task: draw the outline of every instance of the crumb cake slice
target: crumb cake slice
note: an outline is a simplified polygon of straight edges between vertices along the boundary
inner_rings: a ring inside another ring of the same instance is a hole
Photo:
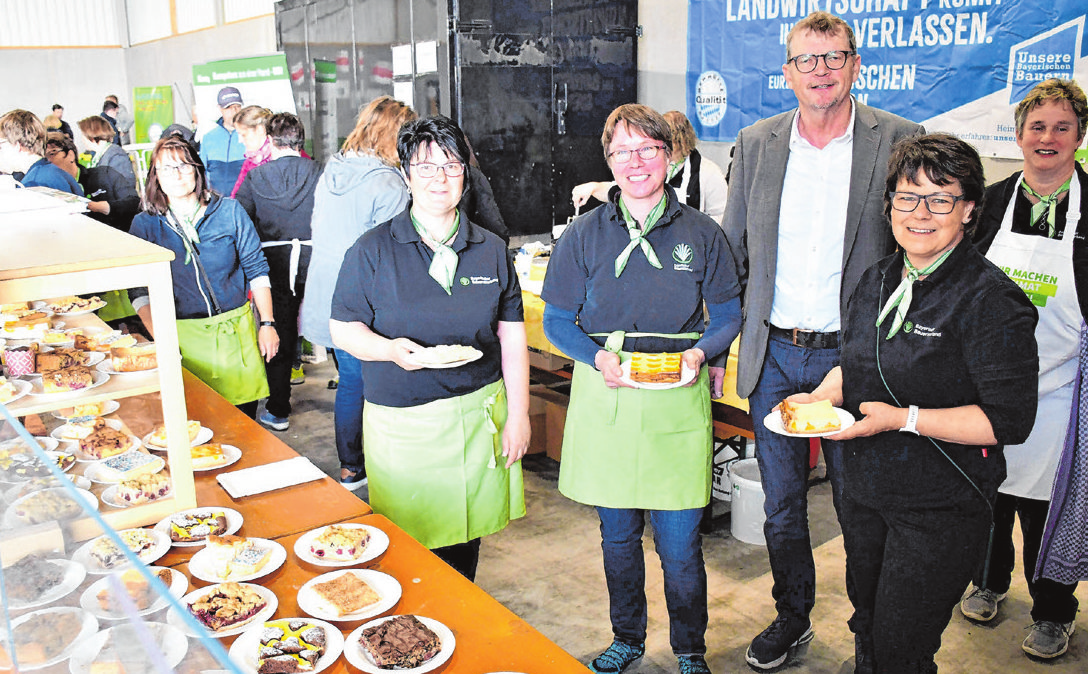
[[[353,573],[346,572],[332,580],[316,584],[311,589],[334,611],[341,617],[375,604],[381,600],[381,596],[365,581]]]
[[[171,490],[171,483],[168,477],[161,473],[139,475],[135,478],[124,480],[119,483],[117,493],[119,499],[130,504],[137,504],[159,499],[169,494]]]
[[[440,638],[413,615],[400,615],[362,631],[360,643],[378,667],[385,669],[418,667],[433,658],[441,649]]]
[[[286,619],[265,622],[257,649],[258,674],[289,674],[313,671],[317,661],[326,649],[327,637],[323,627],[302,619]]]
[[[199,622],[213,631],[220,631],[237,627],[253,619],[267,604],[263,597],[254,589],[235,582],[225,582],[213,587],[209,593],[189,604],[189,610]]]

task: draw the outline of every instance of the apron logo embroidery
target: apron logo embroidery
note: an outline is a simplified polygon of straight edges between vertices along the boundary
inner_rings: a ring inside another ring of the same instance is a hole
[[[464,286],[468,286],[470,283],[469,279],[465,277],[462,277],[459,279],[460,285]]]
[[[672,257],[675,263],[674,270],[679,271],[693,271],[690,264],[693,259],[693,250],[688,244],[680,243],[675,246],[672,252]]]
[[[934,328],[915,324],[911,324],[910,327],[912,329],[916,336],[921,337],[935,337],[933,338],[941,337],[943,333],[935,330]]]
[[[471,285],[483,285],[498,284],[498,278],[485,276],[472,276],[471,280],[467,278],[463,277],[460,280],[461,285],[466,286]]]
[[[908,320],[903,324],[902,328],[905,333],[911,333],[914,328],[914,324]]]
[[[1007,267],[1001,268],[1015,283],[1021,287],[1035,306],[1045,307],[1049,298],[1055,297],[1058,291],[1059,278],[1040,272],[1029,271]]]

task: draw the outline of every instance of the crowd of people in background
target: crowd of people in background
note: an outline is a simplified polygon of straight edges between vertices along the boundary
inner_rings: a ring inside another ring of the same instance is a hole
[[[1080,431],[1088,417],[1088,215],[1088,175],[1073,157],[1088,128],[1088,101],[1075,81],[1040,82],[1015,108],[1015,129],[1024,169],[986,189],[980,156],[968,143],[859,102],[851,93],[861,62],[852,28],[840,18],[819,10],[795,24],[787,37],[783,74],[798,106],[740,130],[727,173],[698,151],[695,131],[683,113],[623,104],[603,123],[602,151],[613,176],[574,187],[572,199],[578,209],[594,198],[603,204],[577,217],[555,245],[542,291],[546,337],[575,361],[559,479],[562,494],[597,509],[614,641],[588,664],[595,673],[619,674],[643,657],[648,626],[642,534],[648,518],[664,574],[671,643],[681,674],[706,674],[707,591],[699,525],[710,496],[711,398],[722,396],[725,356],[740,334],[736,394],[749,400],[765,501],[765,531],[777,617],[748,646],[744,659],[755,670],[771,670],[813,637],[816,578],[808,521],[809,442],[759,424],[783,402],[831,401],[858,421],[821,443],[845,548],[856,673],[934,672],[942,633],[957,607],[972,622],[992,622],[1011,585],[1014,519],[1023,529],[1023,565],[1033,605],[1023,651],[1044,660],[1064,655],[1075,626],[1077,581],[1088,576],[1088,437]],[[388,95],[366,103],[340,150],[322,166],[305,155],[306,132],[297,116],[244,103],[240,90],[227,85],[216,96],[221,117],[196,148],[191,130],[174,124],[154,146],[142,195],[124,144],[133,118],[113,95],[77,125],[90,160],[82,161],[60,103],[43,120],[23,109],[0,116],[0,170],[25,185],[85,196],[90,217],[173,250],[172,277],[183,365],[260,423],[278,432],[290,428],[292,373],[301,336],[328,349],[340,371],[333,418],[341,483],[350,490],[369,483],[370,503],[472,580],[482,539],[526,513],[519,464],[529,444],[527,348],[519,281],[507,248],[510,232],[465,134],[445,116],[423,117]],[[694,376],[681,387],[655,392],[633,387],[621,368],[633,352],[677,352]],[[454,369],[427,369],[423,349],[443,343],[473,347],[479,358]],[[155,335],[145,288],[119,295],[117,317],[138,316],[148,336]],[[1013,280],[1034,273],[1055,279],[1052,289],[1025,293]]]

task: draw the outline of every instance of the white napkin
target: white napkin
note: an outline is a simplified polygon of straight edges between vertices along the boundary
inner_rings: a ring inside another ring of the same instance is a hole
[[[234,498],[238,498],[266,492],[324,478],[325,474],[307,458],[301,456],[290,459],[218,475],[217,480],[226,491]]]

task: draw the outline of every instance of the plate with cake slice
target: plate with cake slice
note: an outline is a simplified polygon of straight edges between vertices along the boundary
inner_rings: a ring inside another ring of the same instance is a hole
[[[159,500],[172,496],[172,483],[168,475],[163,473],[150,473],[123,480],[106,488],[101,495],[102,502],[110,506],[118,508],[126,508]]]
[[[87,542],[73,553],[71,559],[85,567],[88,573],[100,575],[131,566],[128,558],[113,542],[107,535],[104,534]],[[117,532],[124,544],[145,564],[150,564],[165,555],[170,547],[169,537],[154,530],[144,528],[123,529]]]
[[[158,473],[164,469],[165,461],[162,457],[139,451],[131,451],[92,463],[87,467],[84,474],[91,482],[99,484],[113,485],[145,475]]]
[[[170,537],[173,546],[190,547],[204,546],[209,535],[223,536],[236,533],[243,525],[243,516],[236,510],[220,507],[200,507],[181,511],[168,516],[156,524],[154,528]]]
[[[190,448],[191,453],[192,471],[199,472],[216,470],[232,465],[241,459],[243,451],[232,445],[217,443],[208,443]]]
[[[118,411],[120,407],[120,403],[115,400],[109,400],[96,403],[82,404],[78,404],[72,407],[67,407],[51,412],[52,416],[63,421],[68,422],[74,419],[85,417],[98,416],[106,416],[114,413]]]
[[[775,433],[793,437],[825,437],[837,434],[855,424],[855,419],[850,412],[831,405],[830,401],[823,400],[812,403],[795,403],[784,401],[774,408],[763,420],[764,426]]]
[[[389,545],[389,536],[379,528],[364,524],[344,523],[320,527],[307,532],[298,538],[294,545],[294,551],[297,557],[303,561],[319,566],[338,567],[355,566],[373,560],[385,552]]]
[[[112,582],[112,576],[105,576],[91,584],[80,596],[80,606],[97,618],[104,620],[126,620],[129,616],[125,613],[124,600],[117,592]],[[139,616],[144,616],[166,608],[169,604],[168,598],[157,593],[138,568],[130,568],[116,574],[121,590],[133,604]],[[170,596],[179,598],[187,594],[189,581],[183,573],[174,569],[152,566],[145,570],[165,585]]]
[[[344,654],[349,663],[368,674],[387,674],[393,668],[400,674],[423,674],[436,669],[447,662],[452,655],[456,644],[454,635],[451,630],[439,621],[422,616],[406,615],[397,615],[382,618],[366,623],[349,634],[345,641]]]
[[[47,605],[64,597],[80,586],[86,575],[86,570],[79,564],[63,559],[47,559],[31,553],[4,569],[4,589],[11,610],[23,610]]]
[[[35,525],[53,521],[66,521],[84,516],[86,507],[97,510],[99,506],[97,497],[92,492],[73,488],[58,487],[34,492],[15,501],[5,512],[3,519],[3,527],[10,528]]]
[[[482,358],[483,352],[471,346],[465,345],[453,345],[443,344],[435,346],[422,348],[409,354],[405,359],[410,363],[431,369],[443,369],[459,367]]]
[[[683,365],[680,353],[650,353],[634,352],[629,359],[621,364],[621,380],[636,388],[655,390],[665,390],[681,387],[691,383],[700,373]]]
[[[194,578],[213,583],[227,581],[241,582],[253,580],[268,575],[284,564],[287,556],[285,548],[280,544],[272,540],[232,535],[212,535],[207,536],[205,547],[193,555],[189,563],[189,571]]]
[[[0,403],[4,404],[8,404],[20,399],[30,393],[33,387],[32,382],[19,379],[12,379],[8,378],[5,382],[6,386],[10,386],[10,393],[0,398]],[[6,379],[1,376],[0,379]]]
[[[316,674],[324,670],[336,661],[343,651],[344,637],[339,628],[327,622],[310,618],[295,617],[272,620],[250,627],[233,643],[229,651],[230,658],[247,673],[268,672],[304,672]]]
[[[52,607],[26,614],[11,620],[13,640],[4,632],[0,630],[0,641],[5,647],[13,641],[19,658],[19,671],[37,670],[62,662],[72,655],[78,642],[94,634],[98,629],[98,620],[93,616],[75,607]],[[12,668],[9,656],[5,650],[0,650],[0,669],[8,670]]]
[[[109,674],[129,672],[152,672],[161,671],[158,667],[161,661],[173,672],[188,653],[188,641],[184,633],[176,627],[160,622],[144,622],[140,624],[122,624],[103,630],[79,643],[69,662],[69,673],[74,674]],[[154,647],[145,648],[143,642],[150,635]]]
[[[83,462],[93,462],[98,461],[139,449],[142,445],[140,439],[130,433],[120,420],[96,418],[92,423],[91,432],[79,440],[75,453],[78,461]]]
[[[215,434],[210,428],[203,427],[199,421],[187,420],[187,433],[190,446],[194,447],[208,443]],[[165,425],[160,424],[142,438],[144,445],[156,451],[166,451],[168,440]]]
[[[212,637],[221,638],[241,634],[254,623],[269,620],[278,607],[278,599],[272,591],[261,586],[248,583],[225,582],[195,590],[181,598],[180,603],[188,608],[191,615]],[[167,623],[177,627],[190,636],[204,636],[194,632],[188,622],[181,617],[176,608],[170,607],[167,616]]]
[[[73,366],[49,373],[34,381],[29,395],[49,400],[78,396],[102,385],[109,381],[110,375],[97,371],[85,366]]]
[[[401,586],[395,578],[379,571],[363,569],[349,569],[327,573],[313,578],[300,588],[297,597],[298,607],[310,615],[328,621],[356,621],[374,617],[392,609],[400,599],[402,592]]]

